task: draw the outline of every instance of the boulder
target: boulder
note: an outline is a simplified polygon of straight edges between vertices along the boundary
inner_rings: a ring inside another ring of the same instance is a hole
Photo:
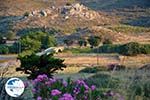
[[[41,10],[40,13],[42,16],[47,17],[47,14],[45,10]]]

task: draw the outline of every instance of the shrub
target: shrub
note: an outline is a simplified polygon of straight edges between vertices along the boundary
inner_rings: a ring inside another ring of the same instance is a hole
[[[146,54],[150,54],[150,44],[145,44],[141,45],[141,53]]]
[[[60,79],[56,79],[48,78],[47,75],[40,75],[32,82],[34,89],[33,87],[32,91],[34,95],[34,98],[41,98],[43,100],[79,100],[83,99],[84,100],[89,100],[87,99],[91,98],[91,100],[100,100],[100,96],[99,98],[100,93],[101,92],[97,91],[95,86],[93,85],[90,86],[85,83],[84,80],[81,80],[73,81],[70,79],[67,80],[67,81]]]
[[[136,42],[131,42],[126,44],[120,45],[106,44],[102,45],[104,46],[99,47],[99,50],[94,50],[95,52],[104,53],[117,53],[128,56],[135,56],[139,54],[150,54],[150,44],[140,44]]]
[[[4,45],[0,45],[0,54],[8,54],[9,52],[9,48],[8,47]]]
[[[26,74],[27,74],[31,75],[27,78],[31,79],[35,79],[38,75],[42,74],[46,74],[49,77],[51,77],[53,73],[57,71],[58,70],[63,70],[63,68],[66,68],[66,65],[63,64],[64,60],[57,58],[55,58],[51,55],[53,54],[38,56],[34,54],[30,54],[32,55],[19,56],[18,58],[21,62],[21,66],[18,68],[16,68],[16,71],[22,71]]]
[[[55,37],[52,37],[54,36],[48,34],[48,33],[40,31],[32,32],[33,31],[29,32],[22,36],[19,42],[20,42],[22,47],[22,51],[31,50],[34,52],[36,52],[40,50],[41,49],[45,49],[49,47],[55,46],[57,45],[57,41],[56,41]]]
[[[116,45],[108,44],[104,44],[103,46],[99,47],[99,48],[98,52],[103,53],[117,53],[119,50],[120,45]],[[93,50],[96,52],[97,52],[97,50]]]
[[[91,48],[92,48],[99,45],[101,41],[102,37],[100,36],[90,36],[88,40],[88,41],[91,46]]]
[[[26,17],[30,16],[29,15],[29,12],[25,12],[24,15]]]
[[[134,83],[129,86],[129,90],[128,91],[132,93],[131,91],[134,91],[134,97],[131,98],[135,98],[135,96],[142,96],[144,100],[149,100],[147,99],[150,98],[150,93],[149,95],[150,91],[150,81],[143,82],[139,80],[136,80],[132,82]],[[131,93],[131,95],[132,95],[132,94]],[[144,98],[145,98],[146,99],[144,99]]]
[[[81,38],[78,42],[79,45],[82,46],[87,46],[87,44],[86,40],[82,39]]]
[[[86,78],[86,82],[90,85],[94,84],[95,86],[101,88],[101,89],[105,89],[106,90],[111,88],[112,89],[116,89],[118,87],[120,80],[119,78],[110,77],[112,76],[106,73],[98,73],[94,75],[93,75],[87,79]]]
[[[135,42],[132,42],[125,44],[119,47],[119,51],[120,49],[119,53],[123,55],[132,56],[136,56],[137,54],[141,54],[141,45],[139,43]]]
[[[108,69],[109,71],[116,70],[123,70],[127,67],[124,65],[114,64],[110,64],[109,66],[108,64]]]
[[[98,73],[96,72],[107,70],[103,67],[87,67],[87,68],[80,70],[79,73]]]
[[[15,39],[16,35],[16,33],[12,31],[9,31],[6,35],[7,40],[11,40]]]
[[[108,100],[116,98],[118,100],[124,100],[124,98],[118,93],[110,90],[106,92],[100,91],[102,90],[97,89],[95,85],[88,85],[85,81],[81,79],[74,81],[69,78],[68,77],[67,81],[66,81],[62,79],[48,78],[47,75],[43,74],[43,75],[36,76],[38,77],[32,81],[33,88],[32,91],[34,95],[34,98],[38,100],[83,100],[103,100],[101,99]],[[106,98],[108,99],[104,99],[104,98]]]

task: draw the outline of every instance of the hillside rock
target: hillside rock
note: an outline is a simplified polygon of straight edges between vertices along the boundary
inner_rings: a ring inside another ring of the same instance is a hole
[[[40,14],[45,17],[47,17],[47,12],[45,10],[41,10]]]
[[[91,20],[95,18],[98,18],[100,16],[98,12],[88,9],[87,7],[81,4],[77,3],[75,4],[74,4],[67,6],[63,6],[61,9],[61,14],[63,14],[67,16],[71,16],[78,17],[85,19]]]
[[[28,16],[25,17],[43,17],[41,16],[46,17],[52,13],[52,10],[50,8],[46,8],[48,9],[36,10],[29,12],[27,12],[23,15],[26,15],[26,13],[29,13]]]

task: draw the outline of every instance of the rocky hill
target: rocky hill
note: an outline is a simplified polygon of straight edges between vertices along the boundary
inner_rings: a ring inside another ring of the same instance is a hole
[[[114,11],[117,11],[111,8],[109,11],[103,8],[104,4],[110,3],[117,3],[115,2],[110,2],[111,0],[107,2],[105,2],[102,0],[93,0],[93,3],[89,0],[56,0],[4,0],[0,0],[0,33],[3,34],[7,33],[8,31],[12,31],[17,33],[18,35],[22,34],[26,32],[26,30],[45,29],[54,29],[58,31],[59,32],[55,35],[59,38],[61,36],[65,38],[68,38],[68,36],[74,38],[77,36],[77,38],[91,35],[95,34],[98,35],[102,35],[106,37],[111,37],[115,42],[119,42],[123,41],[124,42],[129,40],[142,41],[148,41],[150,40],[146,39],[150,37],[150,29],[148,28],[135,27],[127,26],[120,25],[119,21],[121,21],[125,19],[116,13],[114,15]],[[126,10],[127,14],[129,14],[130,10]],[[91,6],[94,2],[95,6]],[[148,5],[147,7],[142,9],[148,9]],[[97,8],[99,4],[100,8],[97,9]],[[134,35],[130,36],[132,32]],[[112,10],[113,14],[111,13]],[[133,14],[133,12],[130,13]],[[70,35],[67,34],[72,34]],[[137,35],[134,34],[139,34]]]
[[[108,1],[102,0],[78,0],[81,2],[85,5],[89,7],[90,8],[97,10],[101,10],[107,12],[109,14],[117,15],[118,16],[122,18],[122,21],[120,22],[127,24],[135,26],[139,26],[150,27],[150,1],[148,0],[106,0]]]
[[[117,22],[116,18],[109,16],[106,15],[102,12],[97,12],[93,10],[92,10],[85,6],[79,3],[74,3],[66,5],[65,2],[62,3],[58,5],[56,5],[57,3],[53,5],[52,4],[50,1],[46,2],[47,1],[40,1],[30,0],[32,1],[26,0],[25,1],[19,0],[15,0],[12,2],[11,0],[7,0],[4,2],[5,1],[1,1],[2,4],[4,4],[3,7],[0,8],[1,9],[0,25],[0,32],[2,33],[6,33],[8,29],[9,30],[17,31],[20,30],[27,28],[32,28],[47,27],[51,27],[61,31],[64,33],[70,33],[74,32],[77,28],[82,27],[90,27],[94,25],[99,25],[112,24],[117,23]],[[7,6],[11,4],[13,5],[9,7]],[[31,6],[34,5],[33,7]],[[17,1],[17,5],[16,3]],[[5,11],[4,9],[5,7]]]

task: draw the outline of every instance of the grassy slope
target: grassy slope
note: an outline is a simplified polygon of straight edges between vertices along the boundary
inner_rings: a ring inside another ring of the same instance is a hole
[[[78,0],[80,1],[87,6],[93,9],[100,10],[108,11],[108,14],[114,14],[121,17],[122,19],[122,23],[129,24],[135,26],[144,26],[149,27],[150,25],[150,17],[149,10],[150,12],[149,8],[150,10],[150,4],[149,0],[108,0],[107,2],[104,0]]]
[[[80,1],[88,6],[89,6],[94,9],[96,9],[100,10],[98,9],[105,10],[103,9],[108,10],[122,8],[132,8],[136,6],[144,8],[142,7],[147,8],[149,8],[150,4],[149,0],[107,0],[109,1],[103,0],[78,0]]]
[[[101,13],[102,15],[105,19],[99,19],[90,21],[82,19],[82,20],[78,18],[71,18],[68,20],[64,20],[62,17],[62,16],[54,20],[52,20],[48,17],[39,19],[40,18],[32,18],[27,21],[19,21],[16,23],[15,23],[12,21],[18,18],[15,16],[19,16],[23,14],[27,11],[32,11],[49,7],[53,5],[58,6],[66,4],[68,2],[73,3],[79,0],[54,0],[56,1],[50,0],[46,2],[42,2],[41,0],[23,0],[25,1],[19,0],[0,0],[0,16],[2,16],[4,17],[0,17],[0,33],[5,33],[10,30],[16,31],[19,30],[26,29],[27,27],[31,28],[33,27],[37,27],[37,28],[46,26],[56,28],[54,29],[59,30],[63,33],[72,33],[76,32],[76,29],[80,27],[81,28],[89,27],[90,28],[94,26],[98,25],[102,26],[106,24],[110,24],[115,23],[114,17],[106,16]],[[102,28],[98,31],[94,29],[92,32],[95,31],[96,34],[103,34],[103,33],[107,36],[117,37],[122,39],[118,39],[119,41],[123,39],[123,41],[126,41],[126,39],[124,39],[125,36],[116,35],[119,33],[117,32],[121,32],[122,34],[127,33],[135,33],[133,34],[142,33],[146,33],[146,34],[150,32],[148,28],[144,28],[121,25],[120,26],[116,25],[115,26],[110,25],[110,27],[107,27]],[[116,5],[120,5],[120,7],[125,7],[126,2],[127,4],[130,3],[129,0],[125,2],[125,1],[110,0],[106,2],[106,0],[104,3],[104,0],[93,0],[92,2],[89,0],[81,0],[85,5],[91,8],[92,8],[92,5],[94,5],[93,8],[100,7],[102,7],[97,9],[104,9],[103,6],[109,9],[112,7],[109,5],[114,5],[114,7],[119,7]],[[132,4],[136,4],[135,5],[139,3],[139,1]],[[129,12],[125,13],[125,14],[129,14]],[[130,12],[132,15],[133,13],[134,12]],[[140,3],[143,5],[144,5],[144,3]],[[130,1],[133,2],[133,1],[134,0]],[[128,37],[130,37],[130,36],[126,36]],[[6,17],[4,18],[5,15]]]

